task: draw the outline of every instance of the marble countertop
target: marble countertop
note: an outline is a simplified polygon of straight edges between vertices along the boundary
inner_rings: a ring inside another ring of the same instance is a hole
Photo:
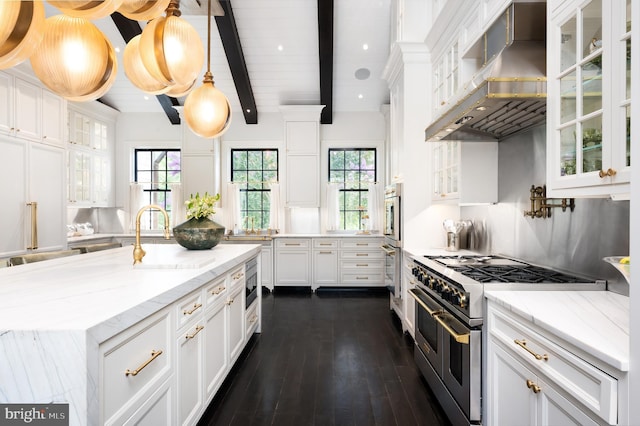
[[[629,371],[629,298],[609,291],[495,291],[484,291],[486,297],[527,320],[556,335],[572,345],[620,371]]]
[[[132,247],[126,247],[62,258],[36,263],[0,269],[0,334],[8,330],[86,330],[99,342],[105,340],[182,297],[259,253],[261,245],[255,244],[221,244],[210,250],[195,251],[186,249],[176,244],[142,244],[147,253],[140,265],[133,265]]]

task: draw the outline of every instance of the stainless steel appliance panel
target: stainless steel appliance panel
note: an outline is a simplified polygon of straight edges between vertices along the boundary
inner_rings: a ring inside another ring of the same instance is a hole
[[[384,205],[385,209],[384,214],[384,235],[388,238],[394,241],[393,246],[396,247],[402,247],[402,237],[401,233],[402,221],[401,205],[402,201],[402,185],[398,183],[385,187],[385,194]]]

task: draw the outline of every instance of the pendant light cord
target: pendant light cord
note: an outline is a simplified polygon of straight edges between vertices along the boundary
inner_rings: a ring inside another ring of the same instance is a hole
[[[211,0],[208,0],[208,31],[207,36],[208,34],[207,55],[207,71],[210,72],[210,60],[211,50],[210,46],[211,34]]]

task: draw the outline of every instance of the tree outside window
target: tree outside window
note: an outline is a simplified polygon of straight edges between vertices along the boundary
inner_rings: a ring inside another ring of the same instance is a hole
[[[329,152],[329,182],[343,183],[339,196],[340,222],[340,229],[347,230],[364,230],[363,221],[368,209],[368,184],[376,181],[377,174],[376,167],[376,149],[368,148],[347,148],[343,149],[331,148]]]
[[[155,204],[164,208],[171,218],[174,203],[169,185],[173,183],[181,183],[181,154],[179,149],[136,149],[134,161],[135,166],[134,177],[135,182],[143,184],[144,204]],[[141,226],[145,229],[155,230],[164,228],[164,215],[146,210],[141,217]]]
[[[278,182],[278,149],[231,149],[231,166],[232,182],[241,184],[240,193],[240,209],[244,224],[247,228],[266,229],[270,226],[270,183]]]

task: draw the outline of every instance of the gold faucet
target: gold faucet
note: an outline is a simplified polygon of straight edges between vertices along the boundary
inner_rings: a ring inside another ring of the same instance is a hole
[[[142,262],[142,258],[145,256],[146,252],[142,248],[140,242],[140,222],[142,214],[145,210],[152,209],[158,210],[163,213],[165,219],[164,232],[164,236],[166,240],[170,239],[169,228],[169,219],[168,214],[165,209],[164,209],[158,205],[151,204],[141,208],[138,212],[136,218],[136,239],[133,254],[134,261],[133,264],[138,264]]]

